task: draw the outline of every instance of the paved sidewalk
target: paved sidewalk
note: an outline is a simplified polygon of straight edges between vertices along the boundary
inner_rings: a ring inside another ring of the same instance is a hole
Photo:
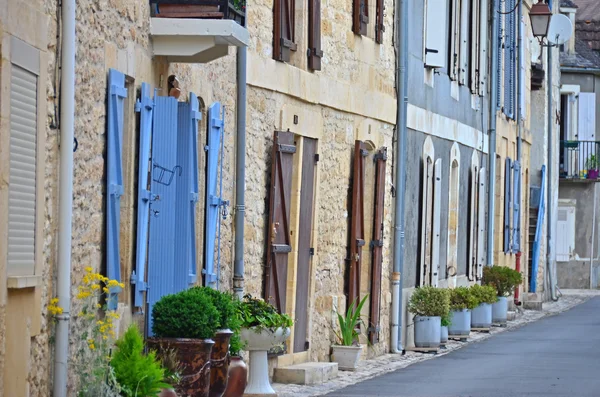
[[[489,334],[485,333],[472,333],[467,343],[449,341],[447,348],[435,356],[413,352],[406,352],[405,356],[388,354],[369,360],[361,361],[356,372],[340,371],[337,379],[321,385],[309,386],[273,384],[280,397],[299,397],[320,396],[343,388],[408,366],[415,363],[432,359],[443,356],[450,352],[480,341],[490,338],[497,334],[513,329],[540,319],[547,316],[557,314],[565,311],[588,300],[596,295],[600,295],[600,291],[584,291],[562,290],[563,296],[556,302],[543,303],[543,311],[521,310],[517,317],[514,321],[509,321],[506,328],[493,327]]]

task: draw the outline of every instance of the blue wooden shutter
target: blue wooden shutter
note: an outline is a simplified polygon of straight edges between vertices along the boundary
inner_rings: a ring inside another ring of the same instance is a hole
[[[518,161],[514,161],[513,166],[513,184],[512,188],[513,194],[513,202],[512,200],[513,208],[513,231],[512,229],[513,241],[512,245],[513,247],[513,252],[518,252],[520,249],[520,193],[521,189],[520,182],[520,164]]]
[[[215,244],[217,232],[217,225],[219,214],[219,208],[222,203],[222,199],[217,191],[219,148],[222,138],[224,122],[221,112],[221,104],[218,101],[210,106],[208,113],[208,144],[206,148],[207,152],[206,193],[205,248],[205,268],[203,272],[205,275],[205,285],[215,288],[217,278],[214,267]]]
[[[505,25],[504,77],[504,112],[509,118],[514,118],[515,106],[516,56],[516,25],[517,21],[516,14],[516,10],[505,16]],[[506,0],[506,10],[513,10],[517,0]]]
[[[149,168],[153,113],[154,103],[150,96],[150,86],[146,83],[142,83],[141,97],[136,103],[136,112],[140,113],[139,154],[138,177],[137,223],[136,260],[136,269],[132,276],[131,281],[135,288],[134,301],[134,306],[140,308],[144,307],[143,293],[146,289],[145,271],[147,255],[150,208],[151,192],[150,194]]]
[[[511,167],[511,159],[506,157],[505,166],[505,181],[504,204],[504,252],[509,254],[511,247],[510,243],[511,239],[510,221],[511,215]]]
[[[502,14],[503,10],[503,6],[504,2],[498,1],[498,12],[496,16],[498,20],[496,35],[498,36],[498,47],[492,51],[498,51],[497,68],[497,84],[496,103],[498,110],[501,106],[502,90],[503,85],[502,82],[502,61],[503,49],[505,45],[505,38],[503,34],[503,23],[506,19],[504,14]]]
[[[107,277],[121,282],[120,271],[120,198],[123,193],[122,154],[122,148],[124,112],[124,98],[128,97],[125,87],[125,75],[113,69],[109,69],[108,123],[107,146],[107,189],[108,193],[107,204],[107,229],[106,233],[107,245],[106,249],[107,265]],[[109,292],[107,303],[109,310],[113,310],[117,308],[120,287],[112,287]]]

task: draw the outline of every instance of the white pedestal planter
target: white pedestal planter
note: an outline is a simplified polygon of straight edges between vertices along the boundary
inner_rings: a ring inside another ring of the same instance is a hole
[[[492,304],[492,322],[498,324],[505,325],[507,322],[508,305],[508,301],[506,297],[498,297],[498,301]]]
[[[362,346],[351,346],[333,345],[332,348],[333,351],[332,356],[332,362],[337,362],[339,370],[351,371],[355,371],[359,360],[362,349]]]
[[[241,339],[247,343],[246,349],[249,351],[249,377],[247,386],[245,390],[244,396],[278,396],[270,384],[268,366],[267,353],[271,348],[284,342],[290,335],[290,328],[280,328],[273,332],[266,330],[258,332],[253,328],[245,328],[241,330]]]

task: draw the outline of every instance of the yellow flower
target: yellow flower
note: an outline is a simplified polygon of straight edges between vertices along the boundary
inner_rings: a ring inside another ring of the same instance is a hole
[[[97,309],[101,308],[101,304],[97,303],[96,306],[96,308],[99,308]]]
[[[95,349],[95,345],[94,343],[90,343],[89,346],[90,349],[93,350]]]
[[[107,340],[109,338],[105,335],[103,335],[103,340]]]
[[[52,300],[51,298],[50,305],[55,305],[59,302],[59,298],[53,298]]]
[[[109,293],[109,289],[107,287],[103,287],[103,292],[105,293]]]
[[[89,267],[89,266],[85,268],[85,271],[89,273],[91,273],[93,269],[91,268],[93,267]]]
[[[97,320],[97,325],[104,325],[104,321],[100,320],[98,322]]]
[[[91,286],[92,290],[98,290],[100,289],[100,285],[96,284],[95,284]]]

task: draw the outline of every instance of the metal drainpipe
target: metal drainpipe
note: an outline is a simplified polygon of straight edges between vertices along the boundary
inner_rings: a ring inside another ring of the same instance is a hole
[[[547,70],[548,74],[547,81],[547,91],[548,111],[547,115],[548,129],[548,148],[547,187],[547,246],[547,269],[550,288],[550,296],[553,301],[557,301],[556,290],[556,284],[554,279],[551,249],[552,225],[552,185],[553,181],[552,177],[553,163],[553,155],[552,157],[554,143],[553,130],[553,110],[552,101],[553,97],[552,93],[553,89],[552,54],[552,47],[546,47],[548,60],[547,65]]]
[[[521,90],[522,77],[521,73],[522,53],[522,2],[520,2],[517,11],[517,30],[518,50],[517,57],[518,61],[517,82],[517,104],[516,108],[517,132],[517,160],[520,166],[519,173],[522,169],[522,117],[521,100],[523,93]],[[519,238],[519,250],[514,257],[516,257],[515,270],[521,273],[521,234],[519,233],[517,237]],[[517,195],[519,208],[519,216],[522,217],[522,188],[521,190],[522,180],[519,176],[519,185],[514,187],[519,190]],[[519,294],[519,286],[515,289],[514,302],[516,305],[520,305]],[[521,218],[516,220],[512,222],[519,222],[520,226]]]
[[[395,181],[396,192],[395,203],[395,220],[393,270],[392,277],[392,316],[391,339],[391,353],[403,353],[402,342],[402,324],[403,320],[402,299],[402,279],[404,252],[404,241],[405,237],[404,226],[405,215],[404,210],[404,196],[406,181],[406,157],[407,113],[408,98],[407,94],[408,72],[408,0],[398,0],[395,9],[396,23],[395,36],[396,50],[396,82],[397,110],[396,129],[397,137],[395,158],[397,166]]]
[[[53,397],[67,397],[67,391],[69,342],[71,267],[72,213],[73,191],[73,155],[75,88],[75,0],[63,0],[61,8],[62,20],[61,89],[60,97],[61,111],[60,139],[59,200],[59,212],[57,282],[57,296],[59,300],[59,304],[63,309],[63,313],[57,317],[55,344],[55,361],[53,391]]]
[[[235,228],[235,240],[233,288],[236,295],[241,300],[244,293],[244,233],[245,211],[245,172],[246,166],[245,162],[246,148],[246,83],[247,61],[247,47],[238,47],[236,59],[237,97],[236,122],[237,126],[236,141],[236,181]]]
[[[489,105],[489,127],[488,131],[489,137],[489,153],[488,157],[489,163],[489,176],[488,213],[487,248],[487,266],[493,266],[494,248],[495,186],[496,162],[496,135],[497,113],[498,71],[498,45],[499,47],[498,26],[499,22],[498,5],[499,0],[492,0],[492,35],[491,48],[492,52],[491,61],[491,75]]]

